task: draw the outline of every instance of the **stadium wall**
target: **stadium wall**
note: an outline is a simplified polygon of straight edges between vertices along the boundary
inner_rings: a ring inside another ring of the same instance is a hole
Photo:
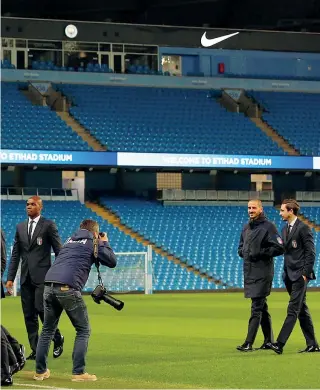
[[[219,72],[219,64],[223,63],[225,68],[224,75],[229,76],[254,77],[272,77],[288,79],[293,78],[302,78],[315,80],[320,79],[320,55],[313,53],[287,53],[281,52],[259,51],[231,50],[192,48],[171,47],[159,47],[159,57],[177,55],[182,57],[182,74],[186,76],[189,73],[202,73],[206,77],[210,77],[223,76]]]
[[[230,78],[214,77],[210,78],[202,77],[173,77],[146,75],[113,74],[47,71],[38,71],[1,69],[2,81],[15,82],[39,82],[66,83],[83,84],[102,85],[137,86],[168,88],[190,88],[210,90],[211,89],[237,89],[274,91],[320,93],[320,81],[281,80],[277,79],[247,79],[243,76],[242,78]]]
[[[1,173],[1,187],[29,187],[52,188],[62,188],[62,171],[48,170],[39,170],[27,169],[23,167],[15,167],[14,171],[3,169]]]

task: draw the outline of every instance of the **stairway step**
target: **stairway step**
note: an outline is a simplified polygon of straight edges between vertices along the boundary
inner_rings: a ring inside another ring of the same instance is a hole
[[[192,266],[188,266],[184,263],[178,258],[168,253],[163,249],[158,247],[153,243],[149,241],[144,237],[138,233],[134,231],[121,222],[120,218],[115,215],[113,211],[107,208],[92,202],[87,201],[85,204],[87,208],[91,209],[91,210],[117,228],[133,238],[138,242],[142,243],[145,246],[151,245],[155,253],[159,254],[167,258],[168,261],[172,261],[176,264],[178,264],[182,267],[187,269],[189,272],[193,272],[198,275],[200,275],[200,272],[195,270]],[[218,284],[220,284],[220,281],[214,279],[205,274],[201,274],[201,277],[205,278]]]
[[[73,131],[81,137],[88,145],[92,147],[94,151],[106,151],[106,147],[104,146],[94,137],[78,122],[68,113],[66,112],[56,112],[56,113],[67,125],[71,127]]]

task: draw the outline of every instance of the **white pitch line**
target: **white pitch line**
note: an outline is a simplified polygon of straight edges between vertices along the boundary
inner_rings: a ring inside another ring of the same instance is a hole
[[[30,387],[35,388],[49,389],[64,390],[76,390],[74,389],[68,388],[64,388],[53,386],[47,386],[32,384],[28,384],[14,383],[14,386]]]

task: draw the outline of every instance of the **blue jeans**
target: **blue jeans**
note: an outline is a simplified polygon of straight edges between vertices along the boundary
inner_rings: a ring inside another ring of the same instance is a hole
[[[54,283],[49,286],[46,284],[44,291],[44,321],[42,331],[38,343],[36,353],[36,371],[39,375],[47,371],[47,358],[51,342],[63,310],[65,310],[76,331],[76,335],[72,357],[73,361],[73,367],[72,374],[83,374],[85,371],[85,358],[87,351],[90,334],[90,328],[87,310],[86,306],[80,292],[70,287],[68,288]]]

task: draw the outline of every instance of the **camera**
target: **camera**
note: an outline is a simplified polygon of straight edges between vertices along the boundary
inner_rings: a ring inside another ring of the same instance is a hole
[[[107,293],[107,291],[104,286],[100,285],[99,285],[92,291],[91,295],[95,303],[100,304],[102,300],[110,305],[120,312],[124,306],[124,302],[121,301],[116,299]]]

